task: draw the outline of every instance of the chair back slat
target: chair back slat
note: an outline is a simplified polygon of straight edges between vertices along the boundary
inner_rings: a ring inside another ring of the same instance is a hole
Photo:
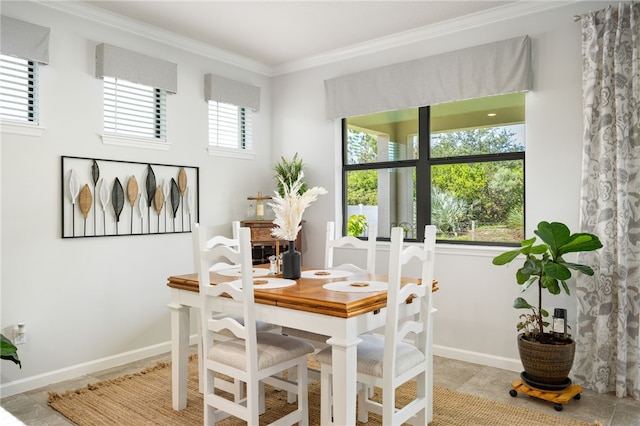
[[[250,232],[249,228],[241,228],[234,230],[238,235],[237,239],[220,236],[206,239],[203,228],[196,223],[193,229],[194,247],[197,247],[199,289],[201,301],[201,308],[204,312],[202,326],[205,347],[215,347],[216,342],[212,334],[227,330],[236,337],[244,340],[248,363],[248,370],[257,369],[257,345],[253,285],[253,267],[251,257]],[[236,265],[240,265],[241,270],[240,285],[224,282],[211,286],[209,273],[212,267],[226,261]],[[220,311],[212,306],[217,298],[224,298],[224,302],[229,307],[221,313],[227,313],[233,316],[214,318]]]
[[[368,239],[362,240],[353,236],[336,237],[335,223],[331,221],[327,223],[325,243],[325,258],[324,267],[328,269],[335,268],[350,270],[356,272],[365,271],[372,274],[375,273],[376,246],[377,232],[377,222],[368,222]],[[334,261],[334,248],[346,248],[348,247],[362,250],[366,250],[366,267],[357,266],[351,263],[345,263],[337,266]]]
[[[435,246],[435,227],[429,224],[425,229],[425,242],[420,246],[413,245],[403,248],[403,229],[399,227],[392,228],[389,267],[389,274],[385,332],[384,375],[383,380],[390,384],[396,375],[395,371],[397,354],[396,349],[399,343],[405,340],[412,335],[415,347],[427,357],[428,323],[430,319],[432,286]],[[403,269],[409,262],[416,261],[420,262],[420,281],[415,283],[408,283],[401,287]],[[403,306],[408,303],[419,303],[420,308],[418,313],[409,315],[403,313]]]

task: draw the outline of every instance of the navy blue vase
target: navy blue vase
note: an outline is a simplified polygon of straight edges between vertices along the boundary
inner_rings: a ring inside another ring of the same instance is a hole
[[[301,274],[301,254],[295,248],[295,241],[289,241],[289,246],[287,251],[282,254],[282,273],[284,279],[296,279],[300,278]]]

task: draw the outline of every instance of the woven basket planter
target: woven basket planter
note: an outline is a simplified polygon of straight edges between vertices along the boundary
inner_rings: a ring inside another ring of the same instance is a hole
[[[575,349],[575,341],[571,340],[569,344],[556,345],[533,342],[522,338],[523,334],[518,334],[518,347],[521,361],[528,377],[537,382],[552,385],[561,385],[566,382],[573,364]]]

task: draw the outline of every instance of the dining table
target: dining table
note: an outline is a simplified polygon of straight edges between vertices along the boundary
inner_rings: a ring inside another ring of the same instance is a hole
[[[302,275],[291,285],[265,289],[254,286],[255,314],[256,320],[268,322],[277,326],[288,327],[331,337],[326,342],[332,346],[333,379],[332,384],[334,425],[354,425],[356,421],[357,372],[356,367],[359,336],[384,327],[387,291],[379,284],[388,282],[385,275],[327,269],[303,268]],[[189,274],[170,276],[167,284],[171,292],[171,301],[168,306],[171,312],[172,405],[176,411],[187,407],[187,372],[189,353],[190,327],[190,310],[200,305],[198,276],[195,272]],[[428,320],[428,381],[429,404],[427,415],[429,423],[433,417],[432,397],[433,393],[432,320]],[[211,285],[240,278],[240,268],[210,272]],[[199,377],[202,381],[202,352],[199,325],[198,328]],[[254,277],[268,275],[268,266],[253,266]],[[407,303],[403,305],[407,315],[417,313],[419,303]],[[227,313],[230,306],[225,306],[224,298],[220,298],[216,310]],[[402,277],[402,282],[416,282],[416,279]],[[362,283],[376,283],[369,288],[363,287]],[[437,291],[437,281],[433,280],[432,289]],[[280,275],[269,275],[273,277],[283,277]],[[350,282],[359,286],[349,286]],[[436,309],[431,308],[432,316]]]

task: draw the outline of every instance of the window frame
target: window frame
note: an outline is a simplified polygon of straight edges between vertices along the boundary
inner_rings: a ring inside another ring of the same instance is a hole
[[[432,190],[431,181],[431,167],[441,165],[471,163],[478,162],[521,161],[523,169],[523,219],[526,224],[526,194],[525,151],[468,155],[463,156],[431,158],[431,122],[430,118],[431,106],[418,107],[418,158],[401,160],[352,164],[348,164],[348,133],[347,118],[341,119],[342,139],[342,215],[343,219],[342,232],[346,236],[348,215],[347,190],[347,180],[348,172],[359,170],[373,170],[414,167],[416,174],[416,194],[426,194],[422,197],[416,197],[416,223],[415,238],[407,238],[406,241],[420,242],[424,237],[424,226],[430,223]],[[439,239],[440,243],[459,245],[488,246],[518,246],[519,242],[479,241]],[[390,241],[388,237],[377,237],[378,241]]]

